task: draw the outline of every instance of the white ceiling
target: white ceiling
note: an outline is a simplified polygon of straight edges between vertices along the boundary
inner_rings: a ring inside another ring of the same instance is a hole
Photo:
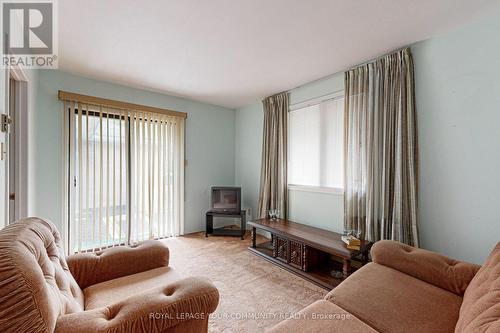
[[[244,106],[261,98],[337,72],[405,45],[440,34],[467,23],[499,7],[499,1],[491,0],[203,0],[150,0],[146,1],[128,0],[59,0],[59,64],[61,70],[97,79],[114,82],[232,108]]]

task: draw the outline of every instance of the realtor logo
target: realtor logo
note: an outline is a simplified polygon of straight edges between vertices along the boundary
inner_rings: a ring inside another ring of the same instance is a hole
[[[54,1],[2,1],[1,5],[2,15],[2,67],[15,66],[20,66],[28,68],[57,68],[56,42],[55,7],[56,5]]]

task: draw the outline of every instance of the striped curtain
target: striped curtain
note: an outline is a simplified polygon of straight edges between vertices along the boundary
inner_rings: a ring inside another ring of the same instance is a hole
[[[390,239],[418,247],[417,209],[418,155],[413,63],[410,49],[407,48],[372,62],[350,70],[345,73],[345,110],[344,115],[345,127],[345,165],[344,172],[345,182],[344,205],[345,212],[344,229],[362,233],[362,237],[371,241]]]
[[[157,113],[118,109],[109,107],[85,104],[74,101],[64,101],[65,140],[69,143],[65,146],[65,167],[67,171],[65,186],[68,202],[66,215],[68,219],[69,253],[95,250],[118,245],[132,244],[138,241],[179,235],[183,233],[183,198],[184,176],[183,172],[184,150],[184,119]]]
[[[270,210],[276,210],[280,218],[286,218],[288,197],[287,192],[287,174],[288,152],[288,112],[289,106],[288,93],[284,92],[269,97],[263,100],[264,116],[262,154],[260,184],[260,192],[258,206],[258,217],[263,218],[268,216]]]

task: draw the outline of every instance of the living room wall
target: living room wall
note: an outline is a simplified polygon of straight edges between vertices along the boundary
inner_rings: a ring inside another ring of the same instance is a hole
[[[204,214],[209,206],[210,185],[234,185],[234,148],[235,114],[233,110],[180,98],[82,77],[55,70],[42,70],[39,75],[38,108],[36,113],[35,144],[33,162],[35,166],[35,183],[34,208],[30,213],[52,220],[61,230],[63,197],[62,186],[63,175],[62,164],[62,106],[57,96],[58,89],[67,91],[180,111],[188,113],[186,128],[186,158],[188,162],[185,175],[185,233],[204,230]]]
[[[418,43],[412,47],[415,61],[417,110],[418,114],[420,157],[420,231],[422,246],[452,256],[475,262],[482,263],[495,244],[500,240],[500,221],[498,210],[500,199],[500,88],[500,40],[497,35],[500,30],[500,14],[497,13],[486,19],[443,36]]]
[[[442,36],[423,41],[412,45],[415,65],[417,113],[420,156],[419,205],[421,247],[472,262],[482,263],[499,238],[500,226],[497,209],[500,198],[500,114],[499,109],[500,99],[500,40],[497,35],[500,30],[500,15],[496,14],[488,18]],[[236,182],[242,186],[244,205],[256,212],[259,190],[263,112],[261,102],[257,101],[251,105],[238,109],[236,113]],[[290,191],[289,217],[299,222],[335,231],[342,231],[343,209],[341,196],[321,193]],[[343,89],[343,72],[305,85],[291,91],[290,104]]]

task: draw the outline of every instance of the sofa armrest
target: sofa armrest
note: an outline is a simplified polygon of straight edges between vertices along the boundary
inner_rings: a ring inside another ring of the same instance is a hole
[[[219,292],[213,284],[203,279],[197,278],[188,278],[174,282],[166,287],[151,289],[142,294],[132,296],[114,304],[106,307],[59,316],[57,321],[55,332],[60,333],[115,332],[164,332],[169,328],[190,320],[207,320],[210,313],[214,312],[219,302]]]
[[[371,254],[373,262],[389,267],[426,282],[461,296],[463,295],[468,285],[479,269],[479,265],[469,263],[455,260],[431,251],[416,248],[394,241],[384,240],[375,243],[371,250]]]
[[[66,258],[70,271],[80,287],[82,289],[94,284],[125,276],[141,272],[160,267],[168,266],[169,260],[169,251],[167,246],[163,242],[152,240],[148,240],[132,246],[121,246],[107,249],[100,251],[70,255]]]

